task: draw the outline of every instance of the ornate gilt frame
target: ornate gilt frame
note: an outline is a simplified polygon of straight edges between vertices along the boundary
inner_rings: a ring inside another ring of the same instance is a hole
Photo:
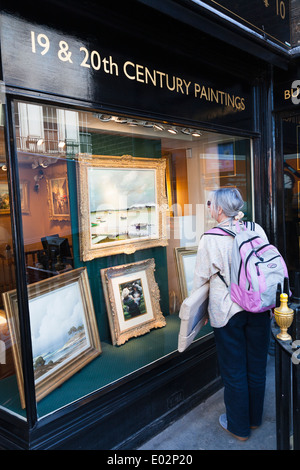
[[[165,185],[166,163],[164,159],[150,158],[138,158],[127,155],[121,157],[113,156],[97,156],[93,155],[92,158],[79,157],[77,168],[78,202],[79,220],[80,254],[82,261],[88,261],[96,258],[123,253],[130,254],[138,250],[153,247],[167,245],[167,234],[166,217],[168,206],[167,202]],[[101,245],[92,246],[91,242],[92,238],[89,196],[90,188],[89,190],[88,172],[90,168],[117,169],[129,169],[127,170],[147,169],[155,171],[155,196],[156,194],[155,208],[157,220],[157,235],[131,239],[110,241],[101,243]]]
[[[70,219],[70,203],[68,185],[68,178],[66,174],[65,176],[61,176],[55,177],[50,178],[46,177],[46,181],[48,198],[48,206],[49,218],[50,220],[65,221],[69,221]],[[52,184],[53,180],[65,180],[66,182],[66,196],[68,201],[68,205],[69,209],[67,213],[61,213],[63,214],[55,213],[55,211],[53,205]]]
[[[107,268],[101,270],[101,275],[105,298],[110,328],[113,345],[122,345],[131,338],[143,335],[154,328],[160,328],[166,325],[166,321],[160,309],[160,294],[159,289],[154,277],[155,265],[154,259],[149,259],[138,262]],[[129,320],[124,319],[122,299],[120,290],[122,285],[136,281],[138,279],[142,279],[143,293],[146,312]]]
[[[103,352],[102,351],[93,305],[86,268],[79,268],[33,284],[28,285],[28,294],[29,306],[31,300],[35,299],[40,296],[48,295],[51,305],[51,296],[55,290],[68,286],[74,283],[78,284],[79,295],[82,301],[83,313],[85,320],[85,334],[87,338],[87,347],[76,354],[74,351],[71,357],[49,371],[42,377],[35,381],[36,400],[39,401],[81,369],[87,364]],[[22,358],[20,344],[20,330],[18,316],[17,290],[13,290],[2,294],[3,298],[5,311],[12,342],[12,349],[21,404],[21,408],[25,408],[25,401],[24,382],[22,366]],[[64,303],[64,297],[60,301]],[[43,310],[40,315],[44,315]]]

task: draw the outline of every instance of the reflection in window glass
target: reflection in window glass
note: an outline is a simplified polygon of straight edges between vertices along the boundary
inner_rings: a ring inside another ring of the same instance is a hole
[[[294,278],[295,272],[300,272],[299,243],[299,216],[300,172],[299,149],[300,116],[294,116],[283,119],[283,142],[284,164],[284,203],[285,219],[286,241],[286,259],[290,275],[291,285],[294,286]]]
[[[25,409],[20,409],[20,397],[16,378],[17,374],[16,365],[14,354],[16,347],[20,348],[19,338],[13,337],[10,333],[10,329],[5,304],[5,296],[8,291],[15,291],[16,287],[15,260],[13,249],[13,244],[11,226],[11,211],[8,181],[8,176],[5,143],[5,128],[4,107],[3,103],[0,107],[0,295],[0,397],[0,407],[18,414],[23,417],[26,417]],[[16,319],[18,322],[18,310],[16,307]]]
[[[59,108],[23,102],[15,102],[16,139],[22,206],[23,235],[27,277],[37,403],[39,417],[120,379],[177,350],[177,345],[180,322],[178,314],[182,300],[190,291],[197,245],[203,232],[212,225],[206,206],[210,191],[222,187],[239,187],[246,202],[244,210],[246,217],[252,217],[250,169],[250,139],[180,127],[110,115]],[[200,331],[200,337],[210,334],[212,328],[208,325]]]

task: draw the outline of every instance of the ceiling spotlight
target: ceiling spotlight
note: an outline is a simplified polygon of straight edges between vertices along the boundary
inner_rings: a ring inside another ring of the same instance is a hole
[[[189,135],[191,134],[191,129],[187,128],[183,128],[182,130],[181,128],[181,132],[184,134]]]
[[[113,120],[117,123],[122,124],[127,123],[128,119],[127,118],[117,117],[113,117],[112,120]]]
[[[154,124],[150,122],[146,121],[143,123],[143,126],[147,128],[151,128],[154,127]]]
[[[192,132],[192,136],[196,137],[200,137],[202,135],[201,132],[197,131],[198,130],[193,130]]]
[[[49,166],[49,162],[48,164],[47,160],[42,160],[44,161],[40,161],[39,165],[43,168],[47,168]]]
[[[140,123],[136,120],[131,119],[129,120],[128,121],[128,125],[131,126],[138,126],[139,124]]]
[[[112,120],[112,116],[111,115],[107,115],[101,114],[100,116],[99,114],[99,119],[104,122],[108,122],[108,121]]]
[[[158,130],[161,131],[165,130],[164,129],[164,127],[162,125],[158,124],[155,123],[153,127]]]
[[[112,120],[112,116],[111,115],[95,113],[93,115],[101,121],[104,122],[108,122],[108,121]]]
[[[178,131],[174,128],[171,128],[167,129],[169,133],[173,134],[174,135],[178,133]]]

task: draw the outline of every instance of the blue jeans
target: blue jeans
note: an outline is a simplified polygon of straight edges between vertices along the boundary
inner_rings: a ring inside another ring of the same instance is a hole
[[[243,437],[248,437],[250,433],[250,426],[260,426],[262,419],[264,398],[265,392],[266,370],[267,359],[270,337],[270,312],[256,313],[241,311],[234,315],[224,327],[214,329],[220,371],[224,386],[224,397],[227,419],[227,429],[234,434]]]

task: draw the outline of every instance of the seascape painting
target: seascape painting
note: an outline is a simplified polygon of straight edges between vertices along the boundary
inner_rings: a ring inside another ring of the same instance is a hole
[[[77,168],[79,223],[80,257],[82,261],[89,261],[95,258],[108,256],[123,253],[130,254],[138,250],[167,245],[167,210],[168,206],[166,195],[166,160],[159,158],[153,158],[133,157],[129,155],[117,156],[109,156],[93,155],[92,158],[79,158]]]
[[[158,224],[156,194],[156,185],[155,170],[147,169],[89,168],[88,172],[91,242],[92,247],[100,244],[142,238],[158,237]]]
[[[35,389],[37,402],[42,399],[56,388],[60,386],[95,358],[100,355],[102,351],[86,268],[82,267],[68,271],[59,275],[28,285],[28,296]],[[12,340],[12,350],[22,410],[26,405],[25,400],[24,383],[22,363],[22,355],[20,347],[20,330],[18,320],[18,307],[17,290],[12,290],[2,294],[9,328]]]
[[[35,381],[45,377],[63,364],[82,353],[89,346],[86,328],[84,310],[80,293],[77,283],[74,283],[30,300],[29,305],[31,330],[33,354],[33,361]]]

